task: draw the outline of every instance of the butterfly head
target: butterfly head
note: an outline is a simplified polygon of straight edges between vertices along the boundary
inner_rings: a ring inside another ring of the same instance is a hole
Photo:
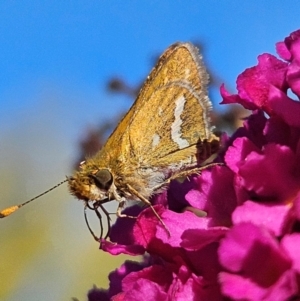
[[[86,201],[93,200],[97,201],[107,199],[107,198],[112,199],[112,192],[114,185],[113,180],[113,176],[109,169],[105,168],[98,168],[95,166],[86,165],[85,162],[80,165],[80,170],[76,172],[73,176],[68,179],[69,188],[71,193],[78,198]]]

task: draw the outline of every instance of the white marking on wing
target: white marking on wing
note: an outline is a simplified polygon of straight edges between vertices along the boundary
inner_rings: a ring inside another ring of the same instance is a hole
[[[152,138],[152,148],[156,147],[159,143],[160,141],[160,136],[159,135],[155,133]]]
[[[178,144],[180,150],[181,149],[186,147],[189,146],[188,140],[181,138],[182,133],[181,132],[181,128],[183,120],[181,119],[181,115],[184,109],[184,104],[185,106],[186,100],[185,98],[182,94],[175,102],[175,108],[174,115],[175,119],[171,126],[171,137],[174,142]]]

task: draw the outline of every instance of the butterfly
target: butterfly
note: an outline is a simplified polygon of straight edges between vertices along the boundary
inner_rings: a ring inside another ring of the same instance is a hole
[[[199,171],[197,164],[197,145],[199,154],[199,146],[203,148],[202,155],[204,160],[211,155],[211,149],[215,150],[219,139],[213,134],[209,116],[211,104],[207,94],[208,75],[196,48],[191,43],[176,43],[169,47],[159,59],[156,65],[147,78],[135,102],[110,136],[101,150],[93,157],[89,158],[81,164],[80,169],[68,181],[70,192],[78,198],[83,200],[87,203],[92,202],[96,207],[110,200],[115,200],[119,203],[117,215],[122,218],[122,211],[128,199],[140,201],[151,207],[154,213],[167,230],[167,227],[151,205],[149,198],[153,195],[160,192],[174,179],[183,177]]]

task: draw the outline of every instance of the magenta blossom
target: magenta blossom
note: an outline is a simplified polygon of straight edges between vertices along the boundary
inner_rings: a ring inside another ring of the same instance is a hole
[[[241,127],[228,139],[217,159],[222,165],[211,167],[181,184],[175,181],[170,186],[168,190],[153,200],[154,208],[169,229],[171,236],[166,230],[150,208],[133,207],[128,209],[138,215],[137,219],[119,219],[113,227],[110,236],[110,241],[101,240],[101,249],[112,254],[144,255],[142,263],[127,262],[121,267],[110,275],[110,287],[106,290],[93,288],[89,293],[89,300],[167,300],[296,300],[300,299],[300,258],[299,254],[300,236],[300,103],[298,99],[300,95],[300,31],[296,31],[276,46],[281,59],[266,53],[259,56],[257,66],[248,68],[237,77],[237,94],[230,95],[222,85],[221,90],[222,104],[238,103],[251,111]],[[291,98],[289,90],[293,92],[296,99]]]

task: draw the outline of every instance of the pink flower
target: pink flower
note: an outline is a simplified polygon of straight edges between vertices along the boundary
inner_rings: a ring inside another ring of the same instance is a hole
[[[271,116],[278,116],[284,120],[289,126],[300,126],[300,121],[299,117],[300,111],[300,103],[287,96],[287,89],[290,88],[299,98],[300,94],[300,30],[294,32],[283,42],[277,43],[277,49],[282,58],[289,62],[284,62],[269,54],[264,54],[258,57],[258,65],[245,70],[237,79],[237,84],[238,94],[234,95],[230,95],[226,90],[223,84],[221,88],[221,94],[223,98],[223,104],[234,103],[240,103],[247,109],[253,110],[256,109],[261,109]]]
[[[226,271],[220,272],[220,280],[223,294],[234,300],[287,300],[298,293],[297,275],[296,271],[292,269],[292,262],[287,253],[281,247],[276,237],[272,236],[268,230],[263,227],[256,226],[249,222],[247,223],[241,223],[233,227],[222,241],[218,250],[220,262]]]
[[[263,54],[258,57],[258,65],[247,69],[240,75],[238,76],[237,83],[238,95],[229,95],[224,86],[221,87],[221,94],[223,98],[223,104],[234,103],[240,103],[247,109],[253,110],[258,109],[262,109],[269,114],[272,114],[272,109],[269,103],[270,96],[270,92],[273,87],[283,91],[287,90],[285,79],[285,76],[287,68],[287,63],[281,61],[275,57],[269,54]]]

